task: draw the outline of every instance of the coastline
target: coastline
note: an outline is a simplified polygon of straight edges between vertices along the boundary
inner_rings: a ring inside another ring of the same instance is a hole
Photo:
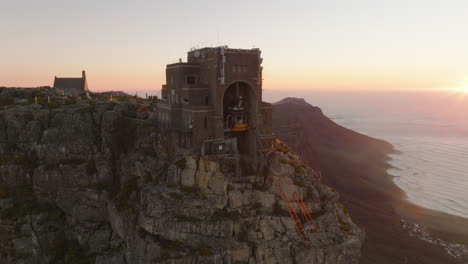
[[[394,176],[386,172],[389,167],[389,155],[396,151],[392,145],[385,141],[366,136],[340,126],[322,114],[320,109],[307,104],[286,103],[274,104],[274,133],[294,151],[299,153],[312,168],[322,172],[324,183],[334,188],[339,192],[341,197],[340,201],[347,207],[355,223],[366,230],[366,241],[363,247],[360,263],[422,263],[426,264],[453,263],[464,263],[448,254],[447,249],[436,243],[431,244],[439,238],[448,243],[468,245],[468,219],[421,207],[408,201],[405,192],[395,184],[393,180]],[[429,239],[420,237],[409,230],[404,229],[404,223],[412,225],[424,226],[425,230],[432,235]]]
[[[444,239],[453,239],[453,242],[460,243],[466,243],[468,249],[468,218],[433,209],[427,208],[410,201],[407,196],[407,192],[400,187],[394,181],[395,176],[388,172],[389,169],[399,169],[389,163],[392,158],[388,155],[401,154],[401,151],[397,150],[393,150],[392,152],[387,153],[387,158],[383,168],[388,175],[393,185],[400,190],[402,196],[395,199],[395,210],[403,217],[405,217],[409,220],[420,223],[433,232],[437,233],[437,235]]]

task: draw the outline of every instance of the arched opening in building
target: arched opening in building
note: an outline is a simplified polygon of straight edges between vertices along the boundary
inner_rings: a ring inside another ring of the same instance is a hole
[[[231,84],[226,90],[223,97],[223,123],[225,136],[237,138],[237,142],[239,153],[244,154],[252,154],[255,150],[255,140],[253,128],[255,127],[255,122],[256,106],[257,102],[253,88],[245,82],[238,81]]]

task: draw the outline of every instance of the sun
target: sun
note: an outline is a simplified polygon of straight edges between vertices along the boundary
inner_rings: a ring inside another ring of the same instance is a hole
[[[466,86],[461,86],[457,88],[453,88],[452,91],[459,94],[462,94],[463,96],[468,95],[468,85]]]

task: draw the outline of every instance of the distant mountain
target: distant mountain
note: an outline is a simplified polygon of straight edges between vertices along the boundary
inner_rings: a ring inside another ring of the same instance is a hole
[[[107,95],[111,95],[112,93],[112,96],[126,96],[131,97],[134,95],[131,95],[122,91],[107,91],[103,92],[100,92],[100,94]]]
[[[292,104],[306,106],[312,106],[306,102],[303,98],[287,97],[273,104],[276,104],[274,105],[288,104]]]
[[[387,153],[393,151],[392,145],[385,141],[369,137],[338,125],[323,114],[322,110],[318,107],[313,106],[307,103],[304,99],[289,97],[273,104],[273,125],[275,134],[282,140],[295,150],[309,158],[317,159],[319,155],[326,153],[334,153],[338,154],[340,150],[344,154],[353,153],[353,151],[361,153],[365,152],[380,160],[385,159]],[[312,166],[317,166],[317,163],[313,163]]]

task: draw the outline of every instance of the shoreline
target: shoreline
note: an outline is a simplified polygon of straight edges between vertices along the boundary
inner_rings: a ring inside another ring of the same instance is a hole
[[[398,214],[408,219],[425,227],[434,235],[448,242],[453,243],[462,244],[468,248],[468,218],[463,217],[432,209],[423,207],[414,203],[403,197],[399,200],[395,200],[395,209]]]
[[[394,207],[400,216],[422,225],[434,233],[434,235],[439,237],[444,240],[452,240],[448,242],[464,244],[468,249],[468,217],[466,217],[455,215],[442,211],[425,207],[409,200],[408,197],[407,191],[403,190],[398,184],[394,182],[394,179],[398,177],[388,172],[391,169],[403,170],[397,167],[396,167],[389,162],[393,159],[389,155],[401,155],[403,151],[397,150],[392,144],[393,149],[394,150],[386,154],[385,165],[383,168],[394,186],[400,190],[399,197],[395,199]]]
[[[423,240],[429,240],[436,245],[445,249],[450,256],[461,263],[468,260],[468,218],[429,208],[419,205],[409,200],[407,192],[400,187],[393,180],[398,177],[388,172],[388,170],[393,169],[403,170],[389,163],[392,159],[390,155],[400,154],[403,152],[395,149],[386,154],[385,164],[382,168],[388,176],[390,182],[398,191],[394,192],[395,196],[391,198],[395,211],[400,217],[402,222],[409,224],[417,225],[422,232],[418,234],[424,237],[419,237],[417,232],[412,234]],[[449,252],[449,249],[456,250],[452,248],[460,246],[466,249],[461,249],[463,256],[454,256],[453,252]],[[409,234],[412,230],[407,230]]]
[[[462,218],[468,221],[468,216],[464,216],[453,214],[449,212],[444,211],[426,207],[410,200],[410,191],[406,191],[393,180],[402,176],[396,176],[392,174],[389,170],[395,170],[402,171],[404,170],[400,168],[395,166],[390,163],[393,159],[390,155],[401,155],[403,152],[399,150],[394,151],[387,154],[388,159],[386,161],[387,165],[385,168],[386,173],[391,177],[393,184],[397,186],[403,193],[404,195],[403,199],[405,199],[407,203],[408,203],[417,207],[420,208],[431,211],[434,211],[434,214],[439,213],[440,213],[458,218]]]
[[[393,166],[389,162],[389,155],[395,152],[385,153],[383,159],[368,165],[373,168],[367,174],[359,175],[366,180],[359,182],[361,195],[356,195],[356,192],[347,192],[337,180],[324,179],[325,183],[337,188],[342,197],[341,201],[348,207],[355,222],[366,230],[367,241],[364,245],[362,253],[362,263],[411,263],[466,263],[468,259],[468,251],[463,252],[461,256],[454,257],[453,251],[459,246],[463,246],[468,250],[468,219],[420,206],[409,201],[406,194],[393,180],[395,176],[386,171]],[[416,234],[404,229],[402,223],[404,221],[410,224],[418,226],[424,231],[420,234]],[[381,196],[374,200],[363,198],[368,195],[372,196],[375,191],[379,191]],[[345,171],[352,171],[354,164],[349,164],[343,167]],[[421,237],[426,231],[430,236]]]

